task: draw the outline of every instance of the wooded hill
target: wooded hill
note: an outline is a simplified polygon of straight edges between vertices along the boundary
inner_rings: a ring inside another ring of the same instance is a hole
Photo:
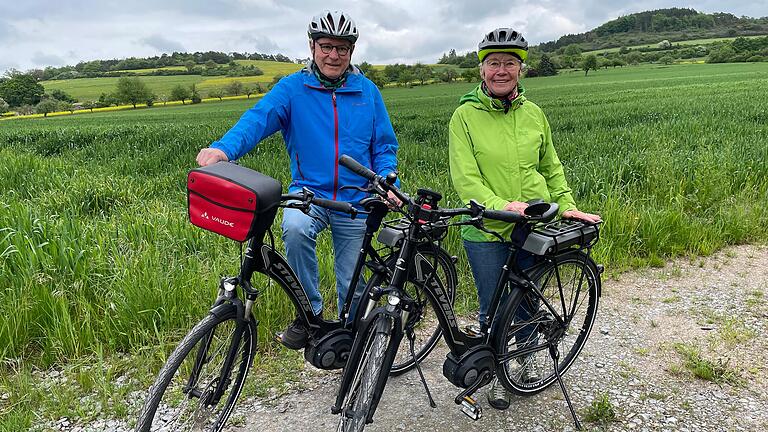
[[[659,42],[665,40],[673,42],[686,40],[768,34],[768,16],[760,18],[740,17],[727,13],[704,14],[693,9],[677,8],[670,8],[642,12],[619,17],[585,33],[565,35],[556,40],[538,45],[536,51],[553,52],[571,45],[578,45],[583,52],[609,48],[628,47]]]

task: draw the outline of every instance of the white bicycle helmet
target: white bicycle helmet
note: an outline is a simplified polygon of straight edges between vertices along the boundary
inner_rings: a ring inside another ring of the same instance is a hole
[[[308,27],[308,37],[313,40],[324,37],[343,39],[347,40],[354,44],[358,38],[359,34],[354,21],[349,16],[342,11],[333,11],[325,10],[320,14],[313,17]]]
[[[516,54],[522,61],[526,60],[528,52],[528,44],[522,34],[511,28],[498,28],[485,35],[484,39],[478,44],[478,56],[481,63],[487,55],[496,52],[504,52]]]

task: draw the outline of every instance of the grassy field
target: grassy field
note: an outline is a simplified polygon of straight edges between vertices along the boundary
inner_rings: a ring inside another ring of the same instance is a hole
[[[133,415],[125,402],[127,392],[147,386],[169,349],[210,306],[219,276],[236,272],[239,249],[231,242],[189,225],[186,215],[185,177],[198,150],[221,136],[253,101],[226,101],[220,103],[0,122],[0,179],[0,303],[0,348],[3,360],[0,376],[0,429],[25,430],[32,424],[67,415],[69,419]],[[545,110],[551,124],[556,146],[580,208],[602,214],[606,222],[596,256],[612,273],[631,266],[661,265],[666,257],[684,254],[708,254],[726,244],[765,241],[768,235],[768,71],[762,64],[721,64],[660,67],[644,66],[525,80],[526,95]],[[386,89],[383,93],[401,146],[399,156],[403,185],[409,192],[424,186],[445,193],[445,206],[459,205],[448,178],[447,125],[459,97],[472,87],[471,83]],[[291,305],[274,285],[265,288],[256,309],[261,356],[256,369],[274,371],[277,382],[300,360],[271,343],[269,335],[292,319]],[[288,184],[287,158],[279,135],[264,142],[241,162]],[[334,303],[329,238],[320,238],[322,282],[329,305]],[[462,284],[457,306],[463,312],[474,310],[477,302],[466,265],[461,257]],[[56,368],[68,377],[68,385],[42,385],[39,371]],[[461,249],[456,233],[451,233],[445,246],[461,256]],[[114,383],[117,377],[130,376],[130,385],[119,387]]]
[[[257,66],[263,71],[265,75],[244,77],[209,76],[191,75],[159,76],[145,76],[140,78],[153,92],[159,95],[163,94],[170,95],[171,89],[178,84],[188,86],[195,84],[198,90],[205,94],[215,89],[223,89],[233,81],[239,81],[244,84],[260,83],[267,84],[271,82],[274,76],[281,74],[289,74],[301,68],[301,64],[250,60],[237,60],[238,63]],[[114,77],[106,77],[102,78],[83,78],[79,79],[46,81],[40,82],[48,92],[54,89],[61,89],[80,101],[91,100],[97,100],[102,93],[110,93],[115,90],[118,78]],[[180,67],[168,67],[177,69]],[[140,70],[147,72],[152,70]]]
[[[706,45],[718,42],[727,42],[735,40],[735,37],[727,37],[723,38],[715,38],[699,39],[679,41],[672,42],[672,46],[681,45],[679,46],[702,45]],[[593,54],[597,55],[605,53],[618,52],[622,48],[609,48],[591,51],[585,51],[582,55]],[[633,46],[626,48],[633,49],[648,48],[657,47],[659,43],[654,43],[650,44],[646,44]],[[766,37],[766,35],[757,35],[753,36],[741,36],[748,39]]]

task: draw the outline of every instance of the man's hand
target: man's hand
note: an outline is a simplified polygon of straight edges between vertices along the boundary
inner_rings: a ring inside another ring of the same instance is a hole
[[[599,215],[582,212],[577,209],[573,209],[571,210],[565,211],[562,215],[563,218],[574,219],[585,221],[591,223],[596,223],[601,221],[601,217]]]
[[[386,200],[389,208],[392,209],[400,207],[402,204],[401,200],[391,191],[388,191]]]
[[[502,209],[505,211],[509,211],[521,214],[524,214],[524,210],[529,206],[527,203],[516,201],[514,201],[509,203]]]
[[[212,148],[203,148],[198,154],[196,158],[196,162],[201,166],[206,166],[214,164],[221,161],[227,161],[229,160],[225,153],[221,150]]]

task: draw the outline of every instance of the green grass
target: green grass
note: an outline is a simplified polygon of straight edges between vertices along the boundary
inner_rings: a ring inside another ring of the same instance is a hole
[[[612,422],[616,421],[617,415],[616,409],[613,405],[607,393],[603,393],[596,396],[586,410],[583,417],[586,422],[601,424],[606,425]]]
[[[721,358],[714,360],[704,357],[699,348],[693,345],[681,343],[675,343],[674,348],[681,358],[683,362],[682,367],[695,378],[720,384],[727,383],[733,385],[741,385],[743,381],[739,374],[739,372],[728,365],[728,361]]]
[[[210,306],[220,276],[236,273],[239,251],[232,242],[188,225],[186,214],[185,178],[198,150],[222,136],[254,101],[237,100],[215,103],[0,122],[0,280],[0,354],[4,360],[0,377],[6,384],[29,378],[27,385],[8,384],[12,401],[0,404],[0,425],[22,431],[38,407],[32,395],[38,385],[30,371],[104,358],[105,363],[119,354],[128,354],[147,370],[157,370],[163,356]],[[526,95],[547,112],[558,151],[580,208],[602,214],[606,222],[594,256],[611,270],[658,264],[675,255],[709,254],[727,244],[767,240],[768,186],[768,70],[757,64],[642,66],[584,74],[578,73],[526,80]],[[459,98],[473,83],[384,89],[384,97],[400,143],[399,159],[402,183],[408,192],[424,186],[444,193],[446,207],[460,204],[448,177],[447,124]],[[255,311],[259,325],[259,349],[268,356],[274,348],[269,336],[292,319],[292,305],[274,284],[263,289]],[[288,161],[279,134],[264,142],[241,162],[289,184]],[[461,285],[456,307],[464,314],[477,308],[476,297],[457,233],[450,232],[445,246],[458,256]],[[330,242],[326,235],[320,239],[321,285],[329,305],[335,303]],[[48,419],[67,410],[50,408],[39,414]],[[81,378],[91,386],[103,385],[104,377]],[[152,376],[145,376],[134,385],[142,389]]]

